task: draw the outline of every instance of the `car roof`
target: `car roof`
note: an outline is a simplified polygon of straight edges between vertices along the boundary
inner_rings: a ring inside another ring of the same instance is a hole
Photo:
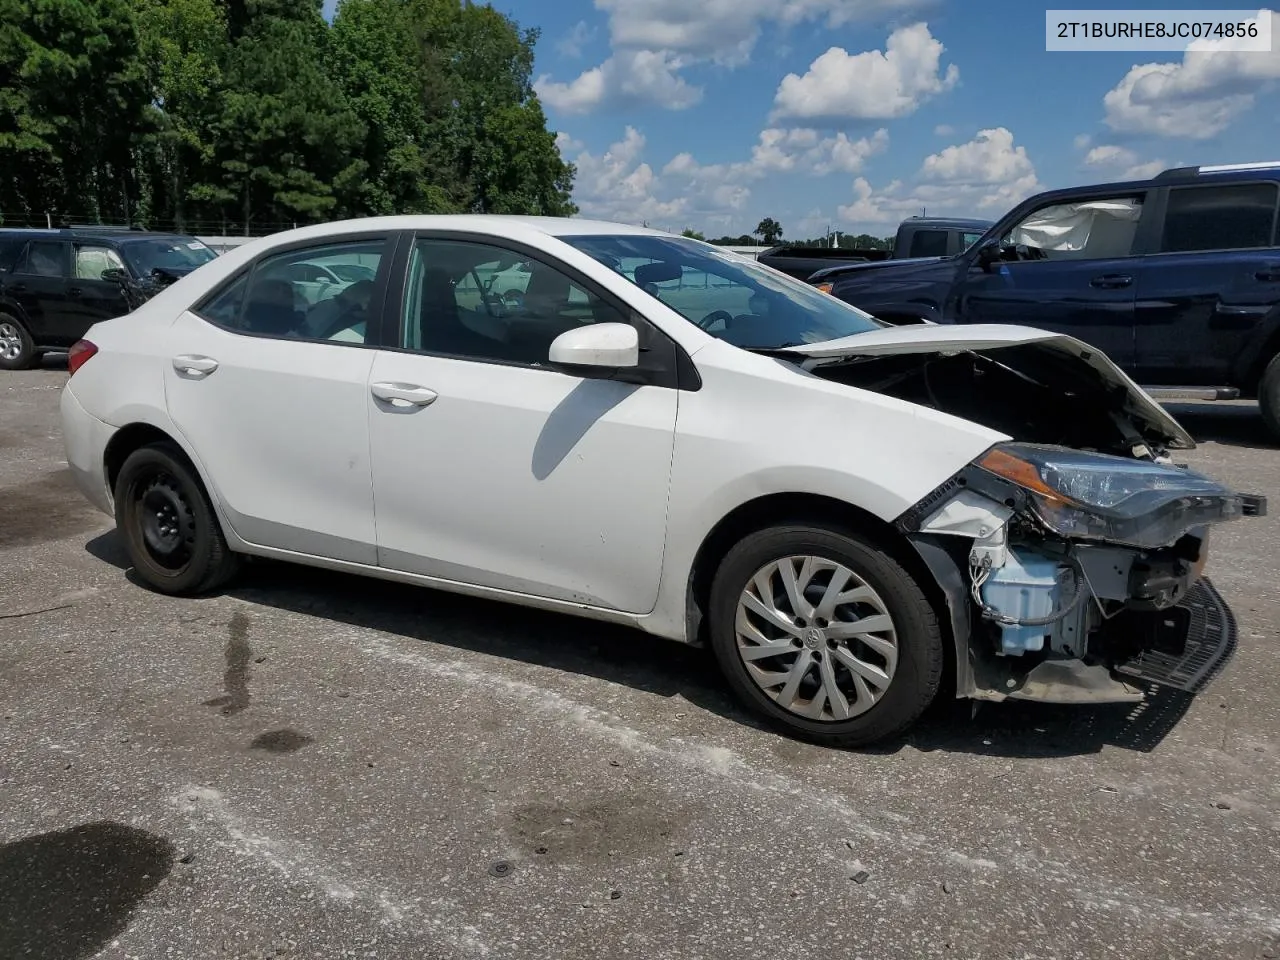
[[[357,218],[304,226],[270,237],[320,237],[349,231],[406,230],[474,230],[478,227],[490,227],[501,233],[504,227],[531,229],[553,237],[582,236],[641,235],[672,237],[670,233],[634,225],[583,218],[484,214],[415,215],[411,214]]]
[[[968,218],[946,218],[912,217],[904,221],[900,226],[931,226],[987,229],[992,225],[992,221]]]
[[[127,243],[160,239],[181,242],[190,242],[197,239],[193,236],[180,234],[105,228],[8,228],[0,227],[0,236],[10,235],[25,238],[36,238],[80,240],[91,240],[105,242]]]

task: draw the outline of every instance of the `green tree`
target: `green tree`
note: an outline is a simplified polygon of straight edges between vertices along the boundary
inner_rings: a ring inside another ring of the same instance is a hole
[[[90,220],[131,217],[140,193],[134,151],[148,125],[148,89],[138,52],[138,34],[130,0],[0,0],[0,211],[35,215],[43,212]]]
[[[147,214],[163,223],[173,222],[180,231],[185,229],[193,185],[203,181],[214,154],[214,128],[222,86],[222,62],[227,52],[227,29],[223,5],[215,0],[140,0],[137,7],[140,38],[139,47],[146,69],[157,127],[145,163],[149,187]]]
[[[213,166],[206,181],[194,187],[191,194],[240,220],[247,235],[253,222],[319,221],[334,213],[341,197],[356,198],[367,165],[357,151],[366,130],[324,67],[327,57],[328,27],[320,16],[317,2],[275,0],[249,6],[249,15],[227,56],[221,109],[212,129],[216,137]]]
[[[682,236],[702,241],[705,241],[705,236],[700,232],[696,231],[691,228],[687,228],[682,232]]]
[[[765,246],[774,246],[782,239],[783,229],[777,221],[770,217],[764,217],[756,227],[754,234],[759,237]]]

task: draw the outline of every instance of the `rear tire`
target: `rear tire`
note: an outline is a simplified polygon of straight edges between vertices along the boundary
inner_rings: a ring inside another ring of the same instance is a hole
[[[0,313],[0,369],[13,370],[27,369],[35,365],[38,358],[32,338],[21,322],[9,314]]]
[[[228,547],[209,498],[197,474],[181,450],[170,442],[145,445],[129,455],[120,470],[114,490],[116,523],[135,572],[146,584],[161,593],[176,595],[194,595],[212,591],[229,581],[239,568],[239,558]]]
[[[1263,374],[1259,384],[1258,397],[1261,413],[1273,439],[1280,442],[1280,354],[1270,361]]]
[[[796,737],[827,746],[859,747],[892,738],[911,726],[937,696],[944,665],[942,632],[933,607],[911,575],[879,546],[851,533],[816,526],[788,525],[766,529],[747,536],[728,552],[716,573],[711,590],[709,625],[711,647],[731,688],[744,703],[775,726]]]

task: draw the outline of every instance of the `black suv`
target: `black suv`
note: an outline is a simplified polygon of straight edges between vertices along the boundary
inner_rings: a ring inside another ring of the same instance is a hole
[[[215,252],[195,237],[100,227],[68,228],[50,230],[0,229],[0,369],[22,369],[35,364],[44,352],[67,350],[97,322],[128,313],[160,289],[216,256]]]
[[[837,266],[812,275],[808,281],[879,318],[898,323],[1015,323],[1066,333],[1101,349],[1158,399],[1205,399],[1258,398],[1269,428],[1280,439],[1280,240],[1276,230],[1280,203],[1280,162],[1176,168],[1150,179],[1049,191],[1023,202],[960,255]]]

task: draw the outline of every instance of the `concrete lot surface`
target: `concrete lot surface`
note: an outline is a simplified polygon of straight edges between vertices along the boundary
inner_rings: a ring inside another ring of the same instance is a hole
[[[198,601],[166,599],[132,583],[111,523],[77,496],[63,463],[56,402],[67,373],[54,367],[0,376],[0,959],[79,958],[647,958],[1254,958],[1280,956],[1280,519],[1243,520],[1216,536],[1209,571],[1238,620],[1239,651],[1224,672],[1195,699],[1163,693],[1139,710],[985,706],[978,714],[938,712],[902,742],[874,752],[840,752],[802,745],[760,728],[729,700],[703,654],[625,631],[422,590],[273,564],[254,564],[226,594]],[[1174,408],[1204,444],[1185,459],[1280,507],[1280,451],[1267,444],[1254,407],[1233,405]]]

